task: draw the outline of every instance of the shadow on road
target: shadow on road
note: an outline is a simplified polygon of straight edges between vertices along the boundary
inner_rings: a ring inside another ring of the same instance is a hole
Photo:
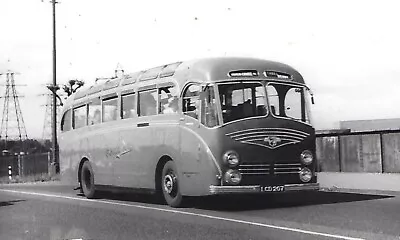
[[[285,208],[305,206],[314,205],[331,204],[349,202],[363,201],[387,198],[390,198],[394,196],[350,193],[332,192],[326,192],[321,191],[317,192],[282,193],[281,194],[265,195],[235,196],[213,196],[204,198],[202,201],[197,201],[195,208],[225,211],[238,211],[255,210],[268,209]]]
[[[264,195],[251,195],[241,196],[235,195],[213,196],[189,198],[185,207],[201,209],[224,211],[242,211],[268,209],[285,208],[316,205],[342,203],[347,202],[366,201],[371,200],[388,198],[392,198],[394,196],[384,195],[362,194],[355,193],[329,192],[320,191],[318,192],[309,192],[287,193]],[[166,204],[154,195],[146,194],[125,193],[99,192],[96,197],[98,199],[104,199],[142,203],[164,205]],[[77,195],[83,196],[81,193]]]
[[[0,202],[0,207],[9,206],[11,206],[18,202],[27,201],[25,200],[12,200],[10,201],[4,201]]]
[[[164,203],[163,201],[152,194],[135,193],[129,192],[125,192],[117,191],[119,192],[103,191],[97,191],[95,197],[95,199],[113,200],[122,201],[141,203],[156,204],[163,205]],[[84,197],[83,193],[79,193],[78,196]]]

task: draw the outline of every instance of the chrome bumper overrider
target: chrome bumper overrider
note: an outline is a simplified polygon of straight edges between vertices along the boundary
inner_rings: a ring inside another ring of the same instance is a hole
[[[218,194],[239,193],[266,193],[268,192],[265,192],[261,191],[261,186],[259,185],[243,186],[213,186],[213,185],[209,187],[209,189],[211,194]],[[283,185],[285,190],[281,192],[284,192],[296,191],[315,190],[319,190],[319,183],[309,183],[307,184],[289,184]],[[272,193],[276,191],[272,191],[268,193],[270,193]]]

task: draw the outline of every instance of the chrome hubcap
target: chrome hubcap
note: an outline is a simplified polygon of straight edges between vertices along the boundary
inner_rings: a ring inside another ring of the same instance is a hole
[[[164,178],[164,189],[167,193],[171,195],[172,194],[175,192],[176,184],[176,176],[172,173],[168,173]]]

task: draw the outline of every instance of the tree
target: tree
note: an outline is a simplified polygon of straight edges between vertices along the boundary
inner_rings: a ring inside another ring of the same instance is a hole
[[[67,96],[69,96],[76,92],[78,89],[84,85],[84,81],[79,80],[75,79],[71,80],[69,80],[68,83],[63,85],[63,89],[66,94],[67,92]]]

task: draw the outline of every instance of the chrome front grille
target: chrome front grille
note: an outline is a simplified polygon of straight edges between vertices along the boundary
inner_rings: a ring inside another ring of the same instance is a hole
[[[294,164],[288,163],[277,163],[279,164],[274,164],[274,173],[277,174],[291,174],[296,173],[298,174],[301,170],[301,164],[299,163]]]
[[[271,169],[273,165],[273,173],[276,174],[297,174],[300,172],[301,168],[301,164],[299,163],[278,163],[271,165],[272,164],[258,163],[251,163],[247,164],[240,164],[238,169],[242,175],[267,175],[271,173]]]
[[[253,164],[240,164],[239,166],[239,170],[242,175],[265,175],[270,174],[270,164],[259,164],[255,163]]]
[[[300,143],[310,136],[310,134],[299,130],[284,128],[255,128],[253,129],[249,129],[227,133],[226,132],[226,136],[230,137],[232,140],[247,144],[249,144],[264,147],[271,149],[275,149],[283,146]]]

